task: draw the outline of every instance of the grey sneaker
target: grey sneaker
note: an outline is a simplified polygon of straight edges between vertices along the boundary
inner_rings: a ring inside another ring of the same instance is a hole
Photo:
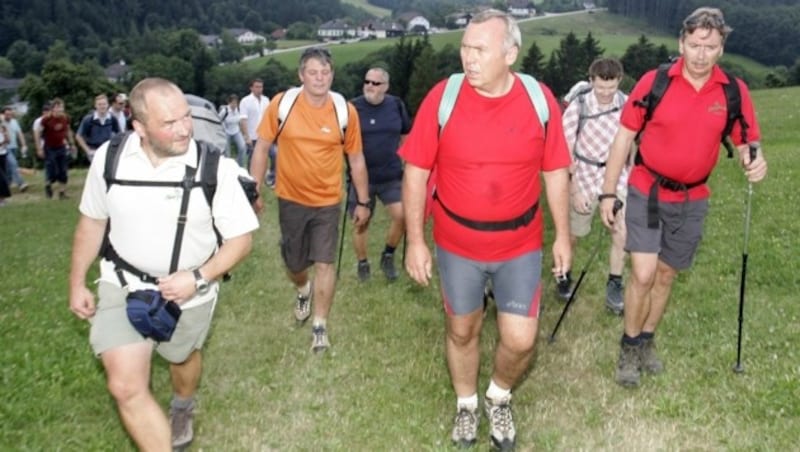
[[[328,337],[326,327],[319,325],[312,328],[312,340],[311,351],[315,353],[322,353],[326,351],[330,346]]]
[[[364,261],[362,262],[358,262],[358,266],[357,270],[358,278],[360,282],[367,282],[370,278],[370,266],[368,261]]]
[[[454,425],[451,438],[456,447],[465,448],[473,446],[476,442],[479,419],[477,409],[471,410],[464,408],[460,408],[454,419]]]
[[[392,254],[383,253],[381,257],[381,269],[386,277],[389,281],[393,281],[397,279],[398,275],[394,262],[394,255]]]
[[[617,316],[622,315],[624,308],[624,299],[623,295],[624,291],[624,287],[621,280],[609,279],[607,283],[606,292],[606,307]]]
[[[514,450],[515,444],[515,429],[511,407],[511,395],[501,400],[493,400],[487,397],[485,399],[485,409],[490,425],[490,437],[493,448],[503,451],[509,451]]]
[[[193,439],[193,421],[194,401],[189,406],[182,408],[170,407],[170,421],[172,445],[173,449],[181,449],[189,445]]]
[[[626,387],[636,387],[639,385],[641,364],[641,345],[631,345],[622,343],[621,346],[618,364],[616,372],[616,382],[620,385]]]
[[[654,338],[643,339],[641,349],[641,365],[644,370],[652,374],[658,374],[664,371],[664,367],[662,362],[656,354],[656,346]]]
[[[297,322],[301,324],[305,322],[310,316],[311,310],[311,304],[313,296],[313,286],[312,286],[307,296],[301,295],[299,292],[296,296],[294,311],[295,318]]]
[[[564,301],[568,301],[572,293],[571,286],[572,288],[572,283],[571,272],[567,272],[566,274],[561,277],[557,277],[557,293]]]

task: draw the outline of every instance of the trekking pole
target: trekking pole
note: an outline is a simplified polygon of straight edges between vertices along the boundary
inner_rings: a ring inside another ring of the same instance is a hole
[[[597,254],[601,244],[603,235],[600,233],[594,248],[589,258],[583,268],[573,290],[572,291],[553,330],[548,339],[548,343],[553,343],[558,330],[567,313],[567,312],[573,301],[589,268]],[[612,212],[615,217],[617,213],[623,206],[623,202],[616,198]]]
[[[349,197],[350,193],[351,183],[351,179],[348,172],[346,184],[346,195],[343,209],[340,242],[339,246],[336,273],[336,279],[339,279],[344,243],[347,220],[347,214]]]
[[[744,368],[741,362],[741,354],[744,308],[746,281],[748,255],[749,235],[750,230],[751,208],[752,196],[753,192],[752,187],[752,182],[748,183],[744,231],[744,237],[740,283],[739,298],[738,321],[737,354],[736,363],[732,370],[736,373],[744,373]],[[750,143],[749,148],[750,163],[755,160],[758,147]]]

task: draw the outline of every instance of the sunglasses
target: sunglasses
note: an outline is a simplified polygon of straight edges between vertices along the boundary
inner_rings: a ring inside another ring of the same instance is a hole
[[[375,81],[369,80],[364,80],[364,84],[366,85],[379,86],[384,84],[384,82]]]

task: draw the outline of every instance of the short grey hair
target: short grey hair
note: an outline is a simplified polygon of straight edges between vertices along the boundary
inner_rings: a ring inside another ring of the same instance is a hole
[[[701,7],[692,12],[683,22],[680,37],[682,40],[686,35],[694,33],[697,29],[716,30],[720,33],[724,42],[733,29],[725,23],[724,15],[720,9],[709,7]]]
[[[389,83],[390,79],[390,75],[388,71],[384,68],[379,66],[368,68],[367,73],[371,71],[376,71],[380,72],[384,80],[384,82]]]
[[[505,12],[495,9],[487,9],[482,11],[481,11],[471,18],[470,23],[482,23],[494,18],[500,19],[506,25],[506,33],[503,40],[504,48],[507,51],[516,46],[520,51],[522,46],[521,32],[517,23],[512,16]]]
[[[330,52],[327,48],[321,47],[309,47],[304,50],[300,56],[299,67],[300,72],[303,72],[307,61],[310,59],[316,59],[324,65],[329,65],[333,70],[333,60]]]

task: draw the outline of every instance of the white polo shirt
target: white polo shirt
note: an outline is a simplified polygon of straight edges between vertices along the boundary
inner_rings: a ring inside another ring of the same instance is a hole
[[[98,149],[88,173],[79,209],[82,214],[95,219],[110,219],[110,240],[119,255],[136,268],[155,277],[168,276],[183,191],[180,187],[151,187],[114,185],[107,191],[103,176],[108,142]],[[222,157],[219,163],[216,194],[210,209],[200,186],[193,189],[190,198],[178,269],[185,270],[197,268],[207,261],[218,248],[212,225],[212,210],[215,224],[224,239],[232,238],[258,229],[258,221],[238,181],[238,176],[245,173],[234,160]],[[116,174],[116,179],[158,181],[182,181],[187,166],[195,167],[197,163],[197,145],[193,139],[186,154],[170,158],[157,167],[153,166],[141,147],[141,140],[137,133],[131,133],[121,152]],[[218,291],[218,284],[212,284],[212,289],[204,295],[198,295],[182,304],[182,308],[189,308],[214,300]],[[120,286],[113,263],[102,258],[100,280]],[[131,290],[155,289],[154,285],[142,282],[135,276],[125,272],[124,276]]]

